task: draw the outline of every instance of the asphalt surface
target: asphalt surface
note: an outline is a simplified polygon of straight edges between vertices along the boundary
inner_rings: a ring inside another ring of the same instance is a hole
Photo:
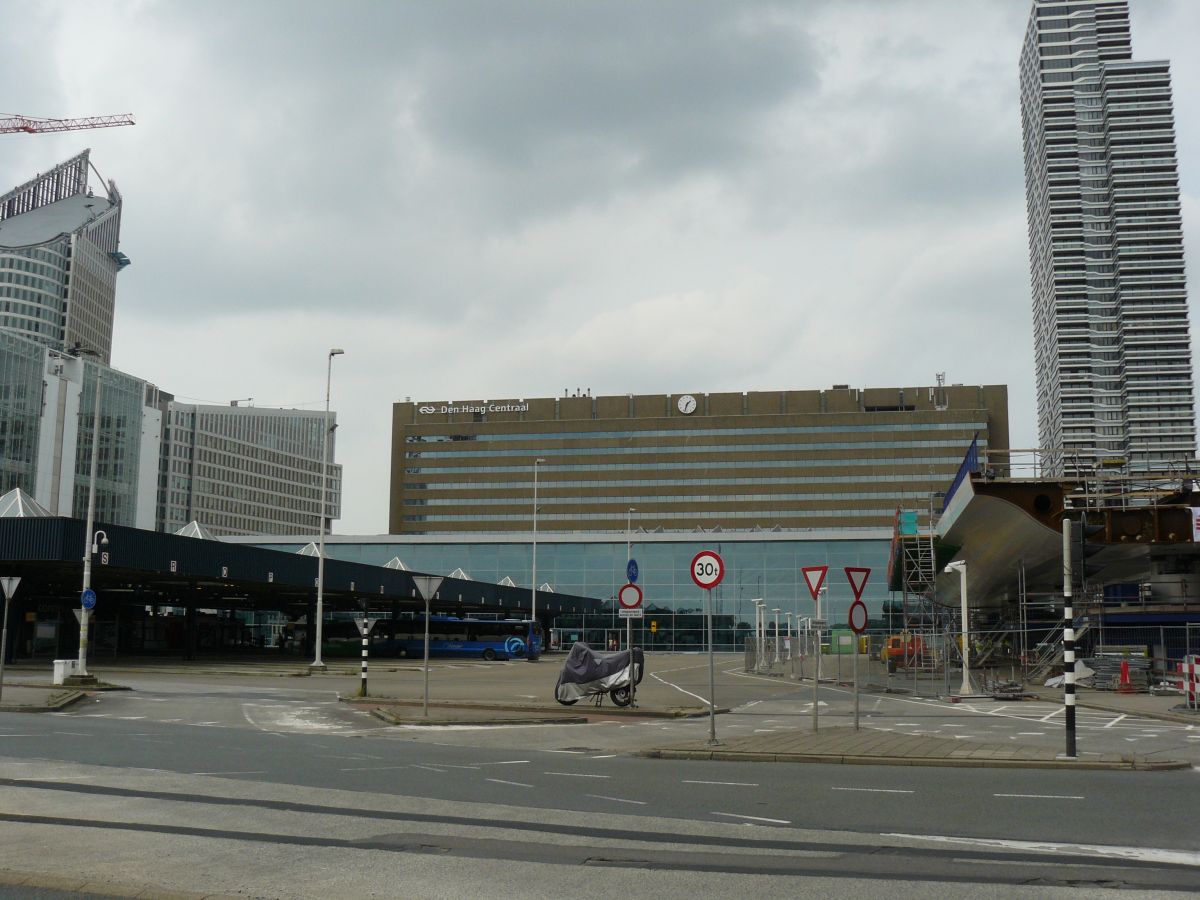
[[[1122,887],[1148,896],[1200,887],[1200,846],[1192,827],[1197,770],[1161,772],[914,768],[639,758],[636,752],[707,741],[710,719],[675,717],[678,712],[702,713],[708,668],[700,657],[653,657],[640,711],[588,710],[588,724],[490,726],[466,718],[441,726],[393,726],[371,714],[372,701],[351,700],[357,680],[340,674],[305,677],[247,669],[207,675],[143,667],[105,674],[133,690],[90,694],[67,707],[38,715],[0,711],[0,889],[79,890],[134,895],[395,896],[399,876],[408,895],[457,896],[499,889],[528,896],[558,896],[575,888],[602,897],[643,889],[646,869],[662,897],[754,891],[764,896],[793,896],[801,890],[875,897],[886,879],[888,896],[927,896],[933,882],[970,884],[972,896],[1051,896],[1069,884]],[[993,742],[1058,744],[1061,707],[1047,702],[954,704],[881,695],[861,704],[864,734],[987,735]],[[734,710],[715,719],[720,741],[767,740],[809,729],[812,686],[744,676],[730,656],[719,661],[718,704]],[[479,704],[485,687],[511,707],[554,709],[544,697],[557,666],[513,664],[442,666],[431,672],[431,697]],[[1198,755],[1193,726],[1113,711],[1081,716],[1080,747],[1136,745],[1143,756]],[[821,734],[854,727],[844,688],[821,686]],[[398,668],[372,678],[372,691],[411,701],[419,697],[421,672]]]

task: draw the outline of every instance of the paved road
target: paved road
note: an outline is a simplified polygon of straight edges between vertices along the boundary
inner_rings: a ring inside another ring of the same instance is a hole
[[[656,892],[681,897],[750,874],[765,896],[784,896],[838,879],[838,892],[878,893],[877,877],[906,883],[945,878],[994,887],[1076,880],[1165,890],[1200,886],[1200,845],[1191,822],[1200,772],[1114,773],[889,768],[647,760],[622,755],[623,750],[706,734],[708,721],[614,720],[583,726],[393,728],[338,700],[323,679],[196,679],[172,676],[136,678],[138,691],[106,694],[56,715],[0,714],[0,869],[98,873],[111,882],[229,892],[248,884],[262,896],[317,896],[336,887],[349,897],[379,889],[401,869],[427,896],[461,896],[492,878],[511,879],[525,895],[560,895],[572,885],[595,892],[645,889],[630,875],[655,867]],[[771,729],[806,715],[804,689],[737,678],[738,713],[720,717],[720,731]],[[928,709],[909,700],[904,717],[877,717],[881,727],[1035,729],[1023,703],[1015,716],[970,709]],[[1099,733],[1150,727],[1112,717],[1087,726]],[[1137,740],[1190,743],[1185,725]],[[687,690],[689,667],[659,674]],[[356,862],[337,877],[338,854],[352,851]],[[844,700],[825,688],[831,710]],[[848,872],[869,880],[845,883]]]

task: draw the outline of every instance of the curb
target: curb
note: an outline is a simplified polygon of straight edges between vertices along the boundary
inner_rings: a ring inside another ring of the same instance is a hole
[[[1124,760],[1119,762],[1075,760],[1037,760],[874,756],[831,754],[780,753],[721,750],[681,750],[659,749],[636,752],[635,756],[653,759],[799,763],[926,767],[987,768],[1021,769],[1026,768],[1107,771],[1166,771],[1192,768],[1192,763],[1176,760],[1150,761]]]
[[[103,880],[90,880],[85,877],[70,877],[0,868],[0,886],[19,887],[28,887],[41,890],[121,897],[153,897],[162,900],[239,900],[245,900],[244,896],[165,889],[153,885]]]
[[[530,717],[501,717],[474,719],[418,716],[414,718],[401,717],[389,710],[378,708],[370,710],[371,715],[390,725],[405,726],[436,726],[459,725],[482,726],[529,725],[554,725],[587,724],[588,720],[580,716]]]
[[[51,712],[60,710],[67,707],[84,698],[86,693],[76,690],[67,690],[53,695],[42,705],[0,706],[0,711],[5,712],[32,713]]]
[[[587,715],[595,715],[637,718],[661,718],[666,719],[695,718],[709,715],[709,711],[687,708],[650,709],[641,707],[625,708],[613,706],[589,707],[585,716],[582,709],[572,717],[587,720]],[[478,710],[523,713],[560,714],[557,707],[532,704],[489,703],[481,701],[440,700],[429,705],[444,709]],[[424,700],[373,696],[338,695],[339,702],[352,703],[375,704],[386,706],[422,706]],[[731,712],[729,708],[717,708],[718,714]]]

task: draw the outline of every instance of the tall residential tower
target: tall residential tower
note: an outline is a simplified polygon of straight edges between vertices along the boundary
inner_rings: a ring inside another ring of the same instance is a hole
[[[1132,60],[1128,0],[1034,0],[1020,60],[1020,72],[1040,446],[1054,451],[1048,459],[1051,474],[1088,474],[1098,465],[1120,460],[1132,470],[1165,470],[1171,463],[1195,458],[1194,397],[1169,62]]]

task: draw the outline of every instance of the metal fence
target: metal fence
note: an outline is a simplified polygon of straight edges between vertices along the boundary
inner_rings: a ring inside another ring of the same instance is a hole
[[[942,697],[972,693],[1013,693],[1025,687],[1037,687],[1062,670],[1062,636],[1060,627],[1029,636],[1026,653],[1019,652],[1022,643],[990,632],[972,631],[969,635],[971,666],[969,684],[963,685],[961,635],[957,630],[870,631],[860,636],[841,629],[787,635],[744,638],[745,672],[807,680],[817,671],[821,680],[836,685],[850,685],[857,652],[859,685],[870,689],[926,697]],[[1188,655],[1200,654],[1200,625],[1086,627],[1082,616],[1075,626],[1083,632],[1076,657],[1097,671],[1096,688],[1116,687],[1117,681],[1106,676],[1114,658],[1126,657],[1133,664],[1135,688],[1163,681],[1178,682],[1178,664]]]

